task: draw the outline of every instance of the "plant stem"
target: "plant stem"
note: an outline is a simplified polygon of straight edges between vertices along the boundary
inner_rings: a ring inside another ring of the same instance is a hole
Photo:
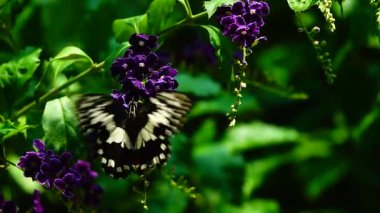
[[[188,10],[188,16],[191,17],[193,16],[191,8],[189,1],[190,0],[184,0],[186,5],[186,7]]]
[[[160,32],[158,34],[160,37],[163,34],[165,34],[170,31],[177,28],[187,25],[188,25],[197,20],[202,18],[207,17],[207,12],[206,11],[193,15],[189,16],[183,19],[169,27],[165,29],[164,29]]]
[[[314,40],[311,36],[309,31],[307,29],[300,16],[299,17],[299,13],[296,12],[296,16],[298,21],[302,27],[303,31],[306,33],[307,37],[312,44],[314,41]],[[317,54],[318,56],[319,54],[319,52],[314,48],[316,52]],[[314,47],[314,45],[312,46]]]
[[[247,85],[255,87],[261,90],[283,98],[295,100],[305,100],[309,98],[307,93],[302,92],[294,92],[285,88],[275,88],[268,85],[263,84],[260,82],[253,80],[246,80]]]
[[[315,51],[317,56],[317,60],[321,63],[323,69],[328,83],[331,84],[333,83],[336,76],[333,72],[331,59],[328,52],[324,53],[323,52],[322,47],[326,45],[319,41],[314,39],[312,35],[313,35],[313,29],[312,31],[308,31],[306,27],[301,18],[299,13],[295,13],[298,21],[302,27],[303,31],[305,32]]]
[[[8,160],[6,160],[7,163],[17,168],[20,168],[18,167],[17,166],[15,163]]]
[[[83,72],[72,78],[63,84],[56,88],[51,89],[51,90],[42,96],[31,102],[15,113],[13,117],[11,118],[14,120],[16,119],[26,112],[39,103],[44,102],[50,99],[50,98],[66,88],[72,84],[85,76],[93,71],[99,70],[103,68],[104,62],[104,61],[98,64],[93,64],[93,66]]]
[[[236,93],[236,97],[235,101],[231,106],[231,112],[227,113],[228,119],[229,117],[230,122],[229,126],[234,126],[236,122],[236,120],[238,109],[241,104],[242,96],[242,91],[246,86],[245,80],[247,64],[246,60],[247,54],[247,48],[243,46],[241,49],[242,51],[242,60],[238,59],[236,63],[236,64],[232,66],[234,67],[235,65],[238,72],[235,72],[235,69],[233,69],[233,81],[235,84],[234,92]]]

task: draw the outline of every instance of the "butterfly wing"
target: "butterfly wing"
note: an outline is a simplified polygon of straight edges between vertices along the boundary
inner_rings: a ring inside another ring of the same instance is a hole
[[[142,174],[147,169],[154,168],[165,164],[170,154],[170,147],[168,141],[168,137],[176,133],[183,124],[185,115],[189,110],[191,105],[190,101],[185,95],[172,92],[161,92],[139,107],[135,117],[129,117],[120,104],[114,101],[110,96],[100,95],[84,95],[78,103],[78,109],[81,127],[85,135],[96,152],[102,158],[102,166],[107,173],[116,178],[124,177],[133,171]]]

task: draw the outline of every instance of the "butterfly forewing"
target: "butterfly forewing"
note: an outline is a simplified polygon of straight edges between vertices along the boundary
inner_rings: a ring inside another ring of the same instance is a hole
[[[78,109],[81,127],[91,146],[101,158],[102,165],[106,173],[116,178],[127,176],[130,172],[135,172],[142,174],[145,170],[157,167],[166,163],[170,154],[170,147],[168,141],[168,137],[177,132],[179,128],[183,125],[185,115],[189,110],[191,105],[190,101],[185,95],[172,92],[162,92],[153,97],[150,97],[148,101],[138,107],[135,116],[130,116],[119,103],[115,102],[109,95],[84,95],[78,103]]]

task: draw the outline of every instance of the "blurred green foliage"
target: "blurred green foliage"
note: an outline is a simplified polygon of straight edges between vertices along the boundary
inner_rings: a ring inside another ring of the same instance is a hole
[[[380,142],[380,58],[378,1],[334,1],[332,11],[336,20],[336,31],[331,33],[323,15],[311,0],[303,13],[296,15],[285,1],[268,0],[271,10],[262,33],[268,37],[268,41],[259,43],[248,58],[247,87],[244,92],[235,127],[229,128],[226,115],[235,99],[231,79],[232,54],[239,49],[220,34],[214,21],[204,16],[191,23],[175,25],[189,13],[187,1],[161,0],[148,1],[94,0],[0,0],[0,145],[2,150],[0,156],[0,194],[17,202],[21,213],[30,210],[32,203],[32,186],[12,164],[5,167],[5,159],[15,163],[22,153],[32,149],[32,139],[43,138],[51,149],[58,150],[71,150],[76,158],[87,159],[86,147],[79,133],[74,108],[75,95],[86,93],[108,93],[118,86],[108,71],[112,61],[129,47],[128,38],[133,32],[160,34],[160,52],[168,57],[178,72],[179,90],[189,95],[194,103],[183,131],[171,139],[172,153],[169,163],[162,171],[155,171],[148,177],[149,186],[145,187],[141,180],[133,175],[124,180],[115,180],[102,173],[98,160],[93,165],[100,174],[98,183],[104,188],[104,194],[97,212],[143,212],[144,190],[146,190],[146,204],[150,212],[256,212],[265,213],[290,212],[380,212],[377,199],[380,189],[380,168],[379,164]],[[326,40],[323,51],[328,51],[336,78],[334,84],[328,84],[313,42]],[[68,212],[55,192],[43,191],[42,202],[47,212]],[[209,17],[221,3],[232,1],[216,0],[204,2]],[[193,14],[199,14],[205,10],[203,1],[189,1]],[[310,39],[305,32],[299,32],[302,22],[307,30],[319,25],[321,31]],[[209,54],[210,43],[215,49],[215,54]],[[84,73],[85,77],[74,81],[77,76]],[[35,103],[26,111],[22,111],[30,103]],[[85,73],[97,66],[95,72]]]

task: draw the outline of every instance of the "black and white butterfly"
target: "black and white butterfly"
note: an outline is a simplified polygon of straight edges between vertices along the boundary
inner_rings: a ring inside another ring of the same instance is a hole
[[[168,140],[169,136],[177,132],[184,122],[184,117],[190,109],[191,103],[189,98],[183,94],[172,92],[161,92],[146,100],[143,104],[139,105],[133,117],[126,111],[120,103],[115,101],[110,95],[86,95],[82,96],[77,105],[79,114],[80,124],[85,136],[94,147],[97,153],[101,158],[102,166],[107,174],[115,178],[122,178],[133,172],[141,174],[151,169],[165,165],[170,155],[170,146]]]

